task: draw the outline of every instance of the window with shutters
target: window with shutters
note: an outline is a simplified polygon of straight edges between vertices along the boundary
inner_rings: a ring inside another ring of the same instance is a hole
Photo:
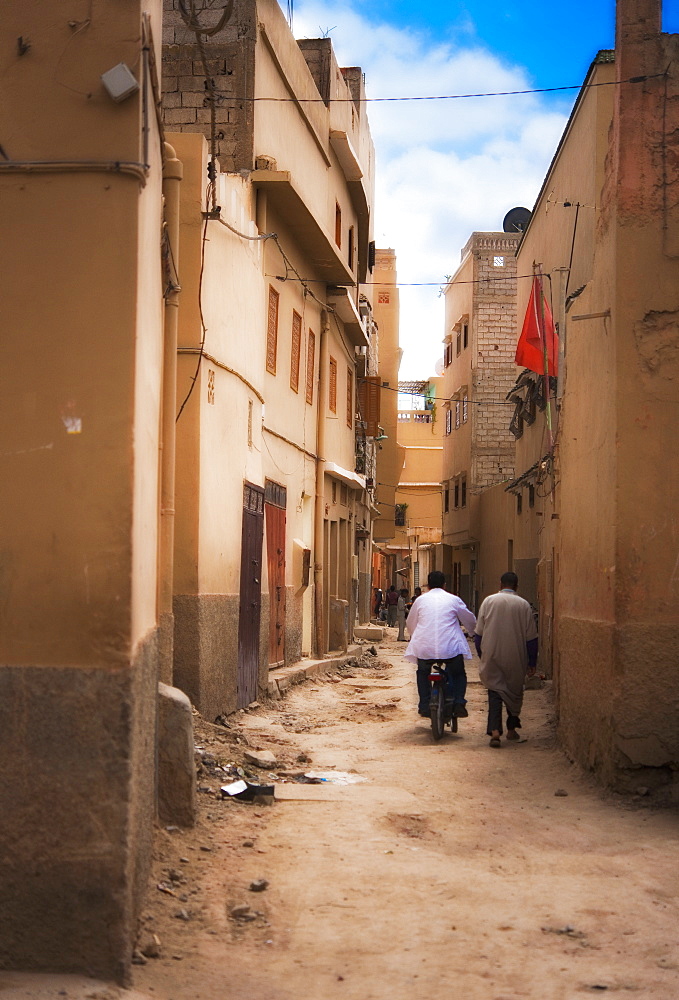
[[[346,415],[347,421],[347,425],[349,428],[353,427],[354,408],[353,397],[353,373],[351,368],[347,367],[347,411]]]
[[[301,316],[293,310],[292,325],[291,353],[290,376],[290,386],[295,392],[299,392],[299,379],[300,357],[302,322]]]
[[[455,401],[455,429],[459,429],[461,420],[461,402],[459,399]]]
[[[335,237],[336,245],[341,248],[342,242],[342,216],[341,209],[338,203],[336,201],[335,222]]]
[[[306,378],[306,401],[309,405],[313,404],[314,386],[315,358],[315,334],[310,328],[308,334],[307,355]]]
[[[452,432],[452,411],[448,405],[446,410],[445,425],[445,433],[448,435]]]
[[[467,504],[467,482],[466,475],[461,477],[460,482],[460,505],[463,509]]]
[[[269,286],[268,320],[267,333],[266,365],[266,369],[270,374],[276,375],[277,336],[278,324],[279,294],[272,286]]]
[[[465,392],[462,399],[462,422],[466,423],[468,419],[468,395],[466,391]]]
[[[354,269],[355,249],[354,228],[353,226],[348,229],[348,238],[347,255],[349,268],[352,272]]]
[[[358,380],[358,409],[361,421],[364,423],[366,436],[375,437],[379,435],[380,406],[380,396],[381,380],[380,376],[368,376]]]
[[[331,356],[329,360],[329,408],[333,413],[337,413],[337,361]]]

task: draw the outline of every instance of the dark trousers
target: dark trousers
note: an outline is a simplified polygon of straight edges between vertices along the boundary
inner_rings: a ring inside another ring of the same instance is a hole
[[[502,716],[503,702],[501,695],[497,692],[488,689],[488,724],[487,733],[491,736],[493,731],[498,731],[501,735],[503,732]],[[507,728],[511,730],[521,728],[520,718],[511,714],[507,708]]]
[[[445,672],[447,680],[446,697],[458,704],[466,704],[465,694],[466,694],[467,679],[463,654],[459,655],[451,659],[445,660]],[[425,713],[429,712],[431,689],[429,678],[431,664],[438,661],[418,659],[417,675],[417,684],[419,701],[418,711]]]

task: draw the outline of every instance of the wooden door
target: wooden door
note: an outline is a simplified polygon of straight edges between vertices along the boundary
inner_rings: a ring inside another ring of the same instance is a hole
[[[285,660],[285,619],[286,603],[285,578],[286,509],[287,493],[285,488],[271,481],[266,480],[265,507],[268,570],[270,605],[269,634],[269,665],[282,664]]]
[[[243,708],[257,699],[260,644],[262,548],[264,525],[264,490],[245,482],[243,496],[242,541],[241,550],[240,596],[237,680],[237,708]]]

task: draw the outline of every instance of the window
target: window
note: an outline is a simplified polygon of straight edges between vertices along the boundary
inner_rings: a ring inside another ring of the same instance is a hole
[[[460,482],[460,505],[462,508],[466,508],[467,498],[467,485],[466,476],[462,476]]]
[[[444,491],[444,513],[449,512],[449,487],[450,486],[446,485]]]
[[[503,267],[505,262],[504,256],[494,256],[493,261],[493,267]]]
[[[458,357],[461,353],[462,345],[462,331],[461,327],[456,330],[456,354]]]
[[[460,505],[460,491],[459,480],[456,479],[454,485],[454,508],[458,509]]]
[[[452,342],[445,345],[444,352],[444,366],[447,367],[452,364],[453,356],[453,351]]]
[[[516,496],[516,512],[519,516],[522,512],[522,494],[519,492]]]
[[[466,423],[468,419],[468,395],[465,393],[462,399],[462,422]]]
[[[332,503],[335,504],[337,503],[337,484],[335,480],[331,480],[331,487]]]
[[[279,293],[271,286],[269,286],[268,322],[267,331],[266,370],[270,373],[276,375],[277,335],[278,323]]]
[[[448,436],[451,432],[452,428],[452,412],[449,405],[446,410],[446,417],[445,432]]]
[[[293,311],[292,326],[291,351],[290,380],[290,386],[295,392],[299,392],[299,378],[300,356],[301,340],[302,320],[300,315],[295,311]]]
[[[390,293],[385,291],[378,292],[378,304],[390,304]]]
[[[313,399],[315,360],[315,334],[310,328],[308,332],[307,357],[306,380],[306,401],[309,405],[313,404]]]
[[[407,504],[395,504],[395,526],[400,527],[404,527],[406,523],[406,514]]]
[[[353,373],[351,368],[347,367],[347,410],[346,414],[347,424],[349,428],[353,427],[354,408],[353,395]]]
[[[466,349],[468,346],[468,339],[469,327],[467,322],[465,322],[462,327],[462,331],[463,349]]]
[[[329,360],[329,408],[333,413],[337,413],[337,361],[331,356]]]
[[[353,226],[348,229],[348,238],[347,253],[349,269],[353,272],[354,268],[355,247],[354,238],[354,228]]]
[[[336,201],[335,214],[335,237],[336,245],[341,249],[342,241],[342,216],[341,209],[338,203]]]
[[[368,376],[358,379],[358,411],[365,428],[366,437],[375,437],[379,435],[381,380],[380,376]]]
[[[534,509],[535,503],[535,489],[534,485],[529,485],[528,490],[529,507]]]
[[[460,425],[461,413],[461,402],[459,399],[455,401],[455,429],[459,429]]]

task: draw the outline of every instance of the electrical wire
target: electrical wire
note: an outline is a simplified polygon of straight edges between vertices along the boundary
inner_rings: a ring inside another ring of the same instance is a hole
[[[400,281],[394,282],[372,281],[360,282],[361,287],[367,287],[378,286],[387,289],[405,287],[438,287],[448,285],[451,279],[445,278],[438,281],[414,282],[406,282]],[[513,281],[524,278],[533,278],[533,273],[524,275],[511,275],[507,276],[495,275],[488,277],[454,282],[455,286],[462,285],[487,284],[491,282]],[[322,278],[303,278],[296,273],[299,282],[326,284],[326,280]],[[292,280],[284,276],[267,274],[266,277],[272,277],[278,280]]]
[[[198,293],[198,302],[201,326],[202,328],[202,337],[198,356],[198,360],[195,372],[191,380],[191,385],[181,405],[176,417],[176,422],[178,421],[194,390],[198,377],[203,357],[207,329],[205,323],[202,306],[202,289],[205,259],[205,250],[207,238],[207,233],[208,219],[205,219],[202,238],[201,249],[201,263],[199,276]]]
[[[410,102],[419,101],[443,101],[550,93],[580,90],[584,91],[598,87],[619,86],[629,83],[640,83],[653,79],[666,76],[665,72],[661,73],[630,77],[623,80],[603,81],[597,83],[568,85],[553,87],[494,92],[465,93],[448,95],[417,95],[411,96],[362,98],[360,103]],[[238,97],[233,100],[253,102],[266,101],[277,103],[289,103],[302,104],[325,103],[323,98],[310,98],[292,97],[288,98],[259,96],[257,97]],[[356,103],[353,98],[333,98],[332,103]]]

